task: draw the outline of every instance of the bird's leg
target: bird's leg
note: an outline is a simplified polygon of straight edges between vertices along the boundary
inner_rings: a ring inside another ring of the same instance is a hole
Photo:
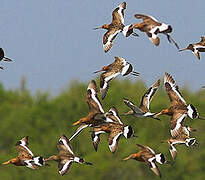
[[[174,44],[177,48],[179,51],[179,47],[175,40],[168,34],[167,33],[163,33],[167,36],[167,38],[170,43],[174,43]]]
[[[131,75],[135,76],[139,76],[140,74],[140,73],[133,71],[132,70]]]

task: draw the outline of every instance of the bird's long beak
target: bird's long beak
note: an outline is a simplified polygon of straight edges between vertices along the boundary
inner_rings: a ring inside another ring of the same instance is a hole
[[[94,28],[93,29],[93,30],[102,29],[102,26]]]
[[[129,156],[123,159],[124,161],[127,160],[131,159],[132,155]]]
[[[89,165],[94,165],[92,163],[88,162],[84,162],[84,164]]]
[[[150,117],[156,120],[161,121],[157,116],[159,116],[157,114],[159,113],[156,113],[150,116],[147,117]]]
[[[98,71],[93,72],[94,74],[100,72],[102,72],[102,70],[98,70]]]
[[[1,164],[5,165],[10,164],[10,160],[8,161],[7,161]]]
[[[199,116],[198,115],[198,119],[203,120],[205,120],[205,118],[203,118]]]
[[[187,48],[185,48],[178,51],[181,52],[189,49]]]

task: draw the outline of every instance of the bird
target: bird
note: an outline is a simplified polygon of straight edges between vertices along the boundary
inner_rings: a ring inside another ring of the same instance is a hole
[[[200,60],[200,53],[198,52],[205,52],[205,36],[202,36],[201,39],[201,41],[197,43],[191,44],[190,44],[185,48],[178,51],[181,52],[187,50],[191,50],[194,55]]]
[[[190,136],[190,132],[198,131],[197,130],[192,128],[188,126],[184,126],[184,120],[186,119],[187,115],[188,114],[182,114],[178,111],[176,111],[171,118],[170,122],[171,126],[171,128],[170,132],[172,137],[175,138],[181,135],[182,134],[187,134],[185,135]]]
[[[126,138],[130,138],[130,137],[134,136],[134,132],[131,126],[128,125],[128,126],[123,125],[121,119],[120,121],[120,117],[117,114],[119,113],[113,113],[115,114],[114,117],[115,119],[117,116],[117,120],[112,120],[114,121],[104,123],[94,127],[93,128],[91,135],[92,140],[95,151],[97,151],[99,142],[100,142],[100,135],[103,133],[107,133],[108,135],[108,144],[109,148],[112,153],[115,153],[118,147],[118,142],[120,138],[121,134],[122,135]],[[116,108],[115,107],[110,109],[115,109],[115,112],[118,112]],[[112,113],[109,117],[110,119],[113,118]]]
[[[90,113],[89,111],[89,114],[87,116],[82,118],[74,123],[73,122],[73,126],[80,125],[75,132],[69,139],[69,141],[70,141],[87,127],[95,126],[100,124],[106,122],[106,115],[104,111],[101,103],[98,97],[98,92],[96,84],[97,83],[93,80],[91,80],[88,86],[86,94],[86,101],[88,105]]]
[[[57,146],[59,153],[58,155],[53,155],[44,160],[46,161],[53,160],[58,162],[58,169],[59,174],[63,176],[64,175],[67,173],[73,162],[81,164],[90,165],[92,165],[92,163],[84,161],[84,159],[82,158],[77,157],[73,152],[73,151],[68,138],[64,135],[62,135],[59,140],[57,144]]]
[[[122,32],[125,37],[129,37],[132,33],[133,36],[137,36],[139,35],[133,32],[133,28],[131,28],[132,24],[125,26],[124,23],[124,11],[126,8],[126,2],[122,2],[112,13],[112,22],[109,24],[105,24],[99,27],[94,28],[94,30],[99,29],[105,29],[108,31],[104,34],[103,39],[103,44],[104,52],[107,52],[112,48],[114,39],[115,39],[118,34],[118,33]]]
[[[5,61],[9,62],[13,60],[9,59],[11,58],[5,57],[5,55],[4,51],[1,47],[0,49],[0,61]],[[0,69],[3,69],[3,67],[0,67]]]
[[[131,28],[137,29],[143,32],[145,32],[154,45],[157,46],[160,44],[160,39],[158,36],[159,33],[166,35],[169,42],[174,44],[177,48],[178,50],[179,48],[178,44],[173,40],[169,33],[171,33],[173,29],[171,25],[168,25],[164,23],[159,22],[157,19],[149,15],[141,14],[136,14],[133,16],[137,19],[142,19],[142,22],[140,23],[134,24],[129,28],[133,29]]]
[[[185,131],[182,131],[179,135],[175,137],[176,138],[171,137],[164,141],[162,141],[162,143],[165,142],[167,142],[169,147],[169,150],[173,160],[175,160],[177,156],[177,150],[175,146],[175,145],[179,144],[183,145],[181,144],[185,144],[188,147],[192,146],[196,146],[198,145],[198,141],[197,143],[195,138],[191,138]]]
[[[94,73],[103,72],[100,76],[100,91],[102,99],[104,99],[106,97],[109,87],[109,82],[116,77],[121,74],[123,76],[125,76],[129,74],[136,76],[139,76],[139,73],[134,71],[133,70],[133,66],[123,58],[119,57],[114,57],[115,61],[112,63],[106,66],[104,66],[99,70],[94,72]]]
[[[150,103],[153,97],[158,89],[160,85],[160,79],[158,79],[145,93],[142,97],[141,102],[139,107],[138,107],[132,102],[126,98],[123,98],[124,103],[130,108],[132,109],[126,113],[122,114],[125,115],[132,115],[138,118],[149,117],[157,120],[161,120],[158,118],[153,116],[157,113],[151,113],[149,107],[150,107]]]
[[[106,113],[106,122],[111,122],[116,123],[123,124],[119,116],[119,111],[118,113],[117,107],[116,109],[113,105],[113,107],[109,109],[108,113]]]
[[[177,124],[179,124],[187,115],[192,119],[196,118],[204,120],[204,118],[201,118],[195,107],[191,104],[187,104],[179,90],[179,88],[176,84],[173,78],[170,74],[166,72],[164,78],[164,82],[166,91],[169,97],[171,105],[169,106],[171,107],[162,110],[158,113],[155,114],[154,117],[157,117],[164,114],[170,116],[171,116],[171,124],[173,130]]]
[[[45,162],[44,158],[40,156],[36,157],[34,157],[34,155],[30,149],[29,150],[28,143],[28,135],[17,142],[15,146],[18,152],[18,156],[7,161],[1,164],[4,164],[2,165],[12,164],[16,166],[25,166],[32,169],[36,169],[37,168],[36,165],[39,166],[47,165],[45,163]]]
[[[133,159],[141,162],[145,162],[151,169],[156,175],[161,177],[161,174],[156,163],[157,162],[161,164],[165,164],[170,162],[166,161],[165,157],[163,153],[156,154],[153,149],[150,148],[150,147],[138,144],[137,145],[140,149],[140,151],[136,153],[132,154],[122,160],[126,160]]]

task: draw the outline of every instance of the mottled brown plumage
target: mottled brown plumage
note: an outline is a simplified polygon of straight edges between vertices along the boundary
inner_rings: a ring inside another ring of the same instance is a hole
[[[69,140],[70,141],[81,132],[82,132],[83,129],[87,127],[94,126],[98,125],[105,122],[106,120],[106,116],[103,109],[100,101],[99,100],[97,93],[97,88],[96,84],[94,80],[91,80],[88,86],[86,94],[86,102],[88,103],[89,111],[90,111],[88,115],[87,116],[82,118],[74,123],[73,122],[73,126],[80,125],[81,125],[75,132],[71,137]]]
[[[194,55],[200,60],[200,53],[198,52],[205,52],[205,38],[203,35],[201,38],[201,41],[197,43],[189,44],[186,48],[179,50],[180,52],[183,51],[187,50],[191,50]]]
[[[161,177],[161,174],[156,163],[157,162],[161,164],[164,164],[168,162],[165,159],[164,155],[162,153],[158,154],[155,154],[155,153],[150,147],[138,144],[137,145],[140,149],[141,150],[137,153],[132,154],[122,160],[126,160],[133,159],[137,161],[144,162],[147,164],[156,175]]]
[[[109,115],[107,118],[108,122],[101,124],[98,126],[94,127],[91,135],[93,143],[93,145],[96,151],[97,151],[99,142],[100,142],[100,134],[105,133],[109,134],[108,135],[108,142],[110,151],[113,153],[117,150],[118,144],[119,139],[121,135],[123,135],[127,138],[130,138],[133,134],[134,133],[131,127],[132,126],[124,126],[118,115],[117,109],[114,107],[109,110]]]
[[[103,67],[99,70],[94,72],[94,73],[103,72],[100,76],[100,90],[102,99],[104,99],[106,97],[109,87],[109,82],[116,77],[121,74],[123,76],[125,76],[129,74],[136,76],[140,75],[139,74],[138,72],[133,71],[133,69],[132,65],[123,58],[119,57],[114,57],[115,61],[112,63],[108,65]]]
[[[151,16],[142,14],[135,14],[134,17],[138,19],[142,19],[142,21],[141,23],[133,24],[131,28],[137,29],[141,31],[146,33],[149,38],[153,43],[156,47],[157,46],[160,44],[160,40],[158,36],[156,36],[160,33],[165,34],[167,37],[168,41],[174,43],[175,47],[176,46],[178,50],[179,48],[177,44],[171,37],[171,36],[168,34],[172,32],[172,28],[171,25],[169,25],[159,22],[158,20]]]
[[[41,166],[45,165],[44,159],[43,158],[39,156],[40,157],[34,157],[34,156],[31,150],[29,149],[28,144],[28,136],[25,137],[21,139],[21,140],[17,142],[15,146],[18,152],[18,156],[15,158],[11,159],[6,162],[2,163],[2,164],[6,165],[9,164],[13,164],[17,166],[24,166],[28,167],[32,169],[36,169],[36,165]]]
[[[73,152],[72,148],[68,139],[65,135],[62,135],[57,144],[57,146],[59,153],[58,155],[53,155],[46,159],[44,160],[46,161],[53,160],[58,162],[58,164],[59,174],[63,175],[67,173],[69,169],[72,164],[72,162],[74,162],[82,164],[92,165],[92,163],[86,162],[81,158],[75,156]]]
[[[105,24],[99,27],[95,28],[94,29],[94,30],[99,29],[105,29],[108,31],[104,34],[103,39],[103,44],[104,52],[107,52],[112,48],[114,39],[115,39],[118,33],[123,32],[124,36],[127,37],[131,35],[138,36],[137,34],[133,32],[133,28],[131,28],[132,25],[125,26],[124,23],[124,11],[126,8],[126,2],[123,2],[116,8],[115,9],[112,13],[112,22],[109,24]]]

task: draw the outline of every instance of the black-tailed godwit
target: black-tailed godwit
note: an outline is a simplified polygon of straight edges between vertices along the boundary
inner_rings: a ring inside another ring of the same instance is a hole
[[[132,27],[131,25],[131,29],[134,28],[146,33],[149,38],[154,44],[154,45],[158,46],[160,44],[160,40],[158,36],[158,33],[161,33],[166,35],[169,42],[174,44],[177,48],[178,50],[179,48],[179,46],[178,45],[169,34],[170,33],[172,32],[172,28],[171,25],[168,25],[164,23],[159,22],[157,19],[151,16],[142,14],[135,14],[134,17],[138,19],[142,19],[143,21],[143,22],[135,24]]]
[[[46,161],[53,160],[58,162],[58,164],[59,174],[63,175],[67,173],[73,162],[81,164],[91,165],[93,164],[89,162],[85,162],[82,158],[80,158],[74,155],[72,148],[68,139],[65,135],[62,135],[57,144],[57,146],[59,153],[58,155],[53,155],[46,159],[44,160]]]
[[[165,109],[164,109],[160,112],[154,115],[154,117],[164,114],[171,116],[171,122],[174,121],[182,121],[186,116],[187,115],[192,119],[196,118],[200,119],[204,119],[200,117],[199,114],[196,109],[192,104],[187,105],[186,101],[185,101],[180,92],[179,89],[171,75],[167,73],[165,73],[164,80],[165,88],[170,100],[171,105],[169,108]]]
[[[183,51],[187,50],[191,50],[194,55],[199,59],[200,59],[200,53],[198,52],[205,52],[205,38],[203,35],[201,38],[201,41],[197,43],[193,44],[189,44],[186,48],[179,50],[180,52]]]
[[[153,118],[159,120],[158,118],[152,117],[156,114],[155,113],[151,113],[149,108],[150,106],[151,101],[153,97],[158,89],[160,85],[160,79],[159,79],[148,89],[142,97],[141,102],[139,107],[137,107],[134,103],[129,100],[125,98],[123,100],[126,105],[130,108],[132,109],[126,113],[122,114],[125,115],[132,115],[138,118],[148,117]]]
[[[91,136],[95,150],[97,151],[99,142],[100,142],[100,135],[103,133],[108,133],[108,143],[110,151],[113,153],[117,150],[119,140],[121,135],[122,135],[126,138],[130,138],[130,137],[134,136],[134,132],[131,126],[126,126],[122,124],[122,122],[117,114],[117,109],[113,107],[110,111],[113,111],[114,115],[113,117],[111,112],[111,116],[109,116],[109,119],[113,119],[111,118],[114,117],[113,122],[108,122],[101,124],[98,126],[94,127],[92,132]],[[117,118],[117,119],[114,118],[118,117]]]
[[[103,72],[100,76],[100,90],[102,99],[104,99],[108,91],[109,87],[109,82],[116,77],[121,74],[123,76],[125,76],[129,74],[136,76],[140,75],[139,74],[138,72],[133,71],[133,66],[123,58],[119,57],[114,57],[115,61],[113,63],[106,66],[102,67],[102,69],[95,72],[93,73]]]
[[[15,158],[11,159],[6,162],[5,162],[1,164],[7,165],[8,164],[12,164],[18,166],[25,166],[32,169],[36,169],[36,164],[37,166],[41,166],[45,165],[45,161],[41,156],[35,157],[31,150],[29,149],[28,144],[28,136],[25,137],[16,143],[16,145],[15,145],[18,152],[18,156]]]
[[[147,163],[151,169],[156,175],[161,177],[161,174],[156,163],[157,162],[161,164],[164,164],[169,162],[167,161],[166,161],[165,157],[162,153],[156,154],[153,149],[150,148],[150,147],[138,144],[137,145],[140,149],[141,150],[137,153],[132,154],[122,160],[126,160],[133,159],[138,161]]]
[[[100,102],[97,94],[98,92],[96,84],[97,83],[93,80],[91,80],[88,86],[86,94],[86,102],[88,103],[89,111],[90,111],[88,115],[87,116],[82,118],[74,123],[73,122],[73,126],[80,125],[80,126],[70,138],[69,141],[70,141],[81,132],[84,128],[98,125],[102,123],[106,122],[106,112],[105,114],[101,103],[102,102]]]
[[[111,24],[105,24],[99,27],[95,28],[94,29],[94,30],[99,29],[105,29],[108,31],[104,34],[103,39],[103,44],[104,52],[107,52],[112,48],[114,39],[115,39],[118,33],[122,32],[125,37],[127,37],[131,35],[138,36],[137,34],[133,32],[133,28],[131,28],[132,24],[130,25],[125,26],[124,23],[124,11],[126,8],[126,2],[122,2],[112,13],[112,20]]]

